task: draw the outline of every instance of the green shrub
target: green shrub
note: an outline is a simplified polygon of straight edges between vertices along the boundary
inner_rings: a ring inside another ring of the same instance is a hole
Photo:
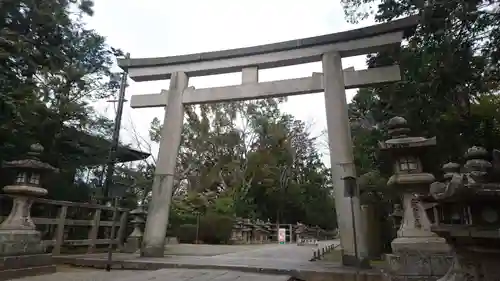
[[[180,243],[193,243],[196,239],[196,230],[197,226],[192,224],[183,224],[178,227],[176,232],[176,237],[178,238]]]
[[[230,239],[233,225],[233,218],[229,216],[222,215],[214,213],[208,213],[200,219],[199,240],[209,244],[223,244],[227,243]]]

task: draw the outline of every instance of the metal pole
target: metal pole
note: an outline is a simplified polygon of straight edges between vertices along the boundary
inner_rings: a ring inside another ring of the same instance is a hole
[[[344,196],[349,197],[351,205],[350,207],[351,211],[352,227],[355,257],[356,261],[356,267],[360,267],[360,263],[358,251],[357,238],[356,223],[356,219],[354,211],[353,199],[354,195],[359,197],[359,192],[357,186],[356,178],[352,177],[345,177],[344,179],[343,177],[344,183],[345,192]]]
[[[105,270],[109,272],[111,270],[112,258],[113,246],[115,243],[116,222],[118,215],[118,197],[116,197],[112,200],[114,201],[114,205],[112,221],[110,238],[110,242],[108,246],[107,261]]]
[[[201,214],[197,213],[197,218],[196,233],[196,240],[195,244],[198,244],[199,236],[199,229],[200,219],[200,215]]]
[[[356,230],[355,219],[353,203],[353,198],[351,195],[350,199],[351,203],[351,207],[352,225],[354,246],[355,256],[356,260],[356,264],[359,268],[360,265],[359,263],[360,263],[357,246],[357,235]]]
[[[121,121],[123,112],[123,108],[125,100],[125,92],[127,84],[128,70],[127,68],[122,74],[120,85],[120,89],[119,94],[117,110],[116,114],[110,150],[109,149],[108,161],[106,170],[106,174],[103,193],[104,201],[108,198],[109,189],[112,183],[112,178],[114,171],[114,167],[116,160],[116,153],[119,143],[119,136],[121,125]],[[126,59],[130,59],[130,53],[127,53],[125,57]]]

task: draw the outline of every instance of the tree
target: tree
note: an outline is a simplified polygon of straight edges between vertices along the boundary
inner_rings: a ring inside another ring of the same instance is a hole
[[[422,17],[421,23],[414,34],[407,39],[408,43],[402,46],[400,51],[391,50],[369,57],[368,64],[372,67],[397,62],[403,70],[402,82],[360,91],[353,102],[353,118],[370,117],[378,127],[391,117],[398,115],[405,117],[415,134],[437,136],[440,153],[436,155],[436,163],[457,159],[465,148],[472,145],[483,145],[491,149],[500,136],[494,128],[498,118],[497,114],[489,110],[487,117],[481,109],[487,107],[491,108],[497,105],[496,93],[499,86],[499,62],[500,18],[499,1],[412,1],[406,0],[386,1],[379,5],[375,11],[372,0],[344,0],[343,3],[349,19],[356,20],[368,15],[364,11],[373,11],[376,21],[388,21],[397,17],[418,14]]]
[[[211,213],[274,221],[278,220],[289,223],[314,221],[318,225],[335,228],[335,216],[328,171],[321,163],[315,145],[315,138],[311,138],[304,123],[280,112],[278,106],[282,99],[261,100],[193,106],[185,106],[185,119],[178,161],[175,189],[176,201],[171,222],[187,224],[194,211],[192,197],[211,191],[215,196],[209,205],[203,205],[203,213]],[[158,119],[152,121],[151,135],[152,141],[159,141],[161,125]]]
[[[105,39],[94,31],[86,28],[81,20],[83,15],[91,15],[93,2],[88,0],[55,0],[41,1],[9,0],[0,2],[1,27],[0,33],[0,133],[2,144],[0,148],[0,159],[8,160],[20,157],[26,153],[30,145],[36,142],[41,143],[45,149],[43,159],[61,169],[57,182],[51,182],[48,186],[72,184],[76,171],[86,165],[105,162],[108,149],[107,144],[91,138],[82,143],[84,135],[108,136],[111,128],[111,122],[98,114],[89,106],[90,102],[107,97],[112,94],[117,85],[109,82],[111,64],[114,56],[121,54],[105,44]],[[82,147],[89,144],[90,148]]]
[[[377,204],[388,202],[391,194],[380,181],[393,173],[391,167],[378,151],[377,142],[388,138],[384,124],[392,117],[399,116],[406,118],[414,136],[437,136],[438,149],[425,159],[428,164],[423,168],[438,175],[442,163],[460,159],[466,148],[476,144],[492,149],[500,142],[498,107],[500,36],[500,1],[495,0],[477,1],[456,0],[446,1],[425,1],[401,0],[383,1],[377,6],[373,0],[342,0],[347,17],[352,23],[374,14],[375,21],[382,22],[409,15],[420,15],[421,21],[413,34],[408,33],[401,48],[389,50],[367,57],[368,67],[375,67],[394,63],[399,64],[402,70],[402,80],[397,83],[359,90],[349,107],[349,112],[354,145],[355,161],[362,173],[369,173],[363,179],[371,188],[365,188],[365,201],[373,201],[373,195],[379,195]]]

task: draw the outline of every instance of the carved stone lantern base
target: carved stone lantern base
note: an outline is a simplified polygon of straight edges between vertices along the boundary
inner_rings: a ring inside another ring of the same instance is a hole
[[[483,249],[461,249],[456,252],[452,265],[446,275],[438,281],[495,281],[500,280],[500,251],[494,251]]]
[[[448,270],[451,264],[452,258],[449,253],[450,249],[444,238],[438,237],[399,237],[394,240],[391,245],[393,249],[393,254],[387,254],[386,259],[388,274],[392,280],[408,280],[412,279],[425,280],[436,280],[443,276]]]
[[[44,245],[41,242],[40,233],[35,230],[0,230],[0,256],[21,255],[27,255],[44,253],[45,251]]]
[[[403,279],[436,280],[442,277],[448,270],[451,264],[452,258],[450,251],[451,249],[446,240],[430,230],[431,224],[423,204],[414,194],[407,193],[403,195],[404,213],[401,226],[398,232],[398,237],[392,241],[391,246],[393,254],[386,255],[388,275],[395,279],[399,280]]]
[[[449,253],[451,249],[444,238],[437,236],[436,234],[432,233],[433,236],[419,237],[399,237],[395,239],[391,242],[391,246],[393,253],[398,253],[415,252],[432,254],[437,253]]]
[[[0,280],[9,280],[26,276],[43,274],[56,272],[56,267],[51,254],[45,254],[45,247],[41,242],[40,232],[33,230],[0,230]]]

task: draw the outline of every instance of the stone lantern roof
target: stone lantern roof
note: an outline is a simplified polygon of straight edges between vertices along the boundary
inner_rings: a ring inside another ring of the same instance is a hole
[[[435,137],[429,139],[422,137],[414,137],[408,136],[410,130],[407,124],[407,120],[402,117],[394,117],[388,121],[388,132],[391,139],[379,143],[380,149],[390,154],[394,164],[393,169],[394,174],[388,179],[387,186],[398,186],[401,188],[410,190],[421,189],[427,184],[431,184],[435,179],[433,175],[429,173],[424,173],[420,157],[427,149],[436,145],[436,141]]]
[[[28,152],[28,158],[24,159],[5,162],[3,165],[4,168],[17,169],[27,169],[36,170],[41,172],[45,171],[50,172],[56,172],[59,170],[47,163],[41,162],[38,157],[43,153],[44,149],[40,144],[34,144],[30,146],[30,152]]]
[[[17,174],[15,182],[11,185],[8,185],[3,188],[3,191],[8,194],[23,194],[29,196],[43,196],[47,194],[47,190],[40,186],[40,178],[41,174],[58,171],[58,169],[50,165],[39,160],[39,157],[45,148],[39,144],[34,144],[30,146],[30,151],[26,159],[10,161],[5,163],[2,167],[15,170]]]
[[[388,132],[391,137],[391,139],[379,143],[380,150],[385,150],[392,154],[396,154],[407,153],[413,150],[419,150],[423,148],[428,148],[436,145],[436,137],[429,138],[419,137],[411,137],[407,135],[410,131],[407,125],[407,121],[405,118],[397,116],[390,119],[387,125],[388,129]]]

